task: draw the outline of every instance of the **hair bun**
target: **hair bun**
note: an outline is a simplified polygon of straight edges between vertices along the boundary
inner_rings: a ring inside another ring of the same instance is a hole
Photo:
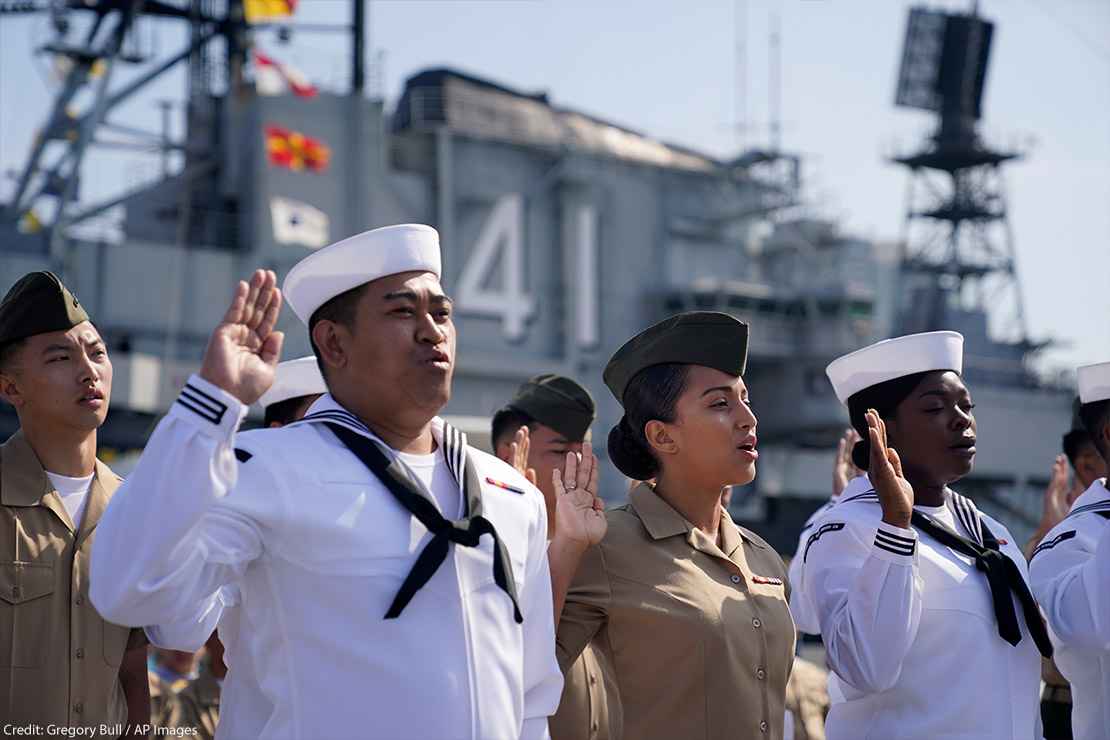
[[[869,469],[871,450],[870,440],[866,437],[856,442],[852,449],[851,454],[853,464],[858,468],[865,471]]]
[[[610,461],[625,475],[634,480],[648,480],[656,476],[658,463],[650,451],[637,439],[634,431],[629,424],[626,416],[622,416],[621,421],[611,429],[608,438],[608,450]]]

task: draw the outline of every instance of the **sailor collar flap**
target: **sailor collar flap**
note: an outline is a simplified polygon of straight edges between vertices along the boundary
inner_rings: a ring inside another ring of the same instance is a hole
[[[1071,518],[1088,513],[1096,513],[1110,520],[1110,491],[1106,486],[1106,479],[1096,479],[1088,489],[1075,500],[1066,518]]]
[[[337,424],[371,440],[393,461],[398,463],[398,469],[404,472],[407,477],[426,494],[430,495],[409,468],[387,444],[358,418],[335,401],[331,394],[327,392],[313,403],[304,417],[288,426],[318,423]],[[439,452],[443,454],[450,473],[462,490],[466,478],[467,458],[467,439],[465,434],[448,424],[440,416],[432,419],[431,431]]]
[[[354,415],[342,408],[328,394],[316,403],[298,424],[324,424],[349,451],[357,457],[386,488],[400,505],[427,528],[433,537],[425,546],[386,614],[385,619],[397,618],[413,597],[427,582],[446,558],[450,544],[466,547],[477,547],[482,534],[492,535],[494,551],[493,564],[494,580],[511,600],[515,622],[523,622],[508,553],[493,524],[482,515],[482,490],[475,465],[468,459],[465,435],[439,418],[433,420],[432,433],[449,470],[464,497],[466,507],[464,519],[446,520],[435,504],[431,493],[397,454]]]

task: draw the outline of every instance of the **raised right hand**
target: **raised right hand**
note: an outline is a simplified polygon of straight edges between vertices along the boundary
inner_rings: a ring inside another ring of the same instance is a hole
[[[530,435],[527,426],[521,426],[514,435],[513,441],[510,445],[512,464],[533,486],[537,485],[537,475],[535,469],[528,466],[530,447]]]
[[[1068,465],[1066,455],[1058,454],[1053,463],[1050,481],[1045,492],[1040,527],[1046,533],[1064,519],[1068,513],[1070,506],[1068,502],[1069,484]]]
[[[885,424],[876,411],[870,408],[865,415],[867,423],[871,449],[869,468],[869,477],[879,497],[883,513],[882,520],[889,525],[906,529],[910,528],[914,499],[914,493],[911,485],[904,477],[899,457],[894,448],[888,447]]]
[[[232,301],[222,321],[211,335],[200,370],[200,377],[234,396],[246,405],[255,402],[273,383],[283,341],[283,333],[274,329],[282,301],[281,292],[276,286],[276,274],[272,271],[256,269],[249,282],[239,281]]]
[[[552,481],[556,496],[556,520],[555,537],[559,540],[573,543],[584,550],[602,540],[607,530],[607,522],[602,499],[597,496],[599,466],[589,443],[585,443],[580,454],[568,451],[564,471],[556,468],[552,471]]]
[[[858,469],[852,459],[852,451],[855,445],[861,438],[854,428],[848,427],[838,443],[837,452],[833,470],[832,487],[833,497],[839,497],[847,486],[849,481],[865,472]]]

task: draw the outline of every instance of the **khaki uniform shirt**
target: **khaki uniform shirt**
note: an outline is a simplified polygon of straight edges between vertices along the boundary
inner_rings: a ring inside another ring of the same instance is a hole
[[[795,629],[789,612],[785,565],[775,551],[758,537],[736,526],[724,512],[720,524],[721,547],[695,528],[644,483],[631,492],[628,505],[607,512],[608,530],[601,543],[587,552],[569,592],[558,629],[557,654],[565,671],[589,641],[602,651],[614,669],[622,707],[624,736],[638,740],[734,740],[738,738],[783,738],[785,689],[793,661]]]
[[[564,677],[564,687],[558,710],[549,720],[551,740],[620,740],[622,733],[622,712],[614,675],[605,655],[591,645],[587,645],[580,656],[567,670]]]
[[[105,464],[97,461],[96,472],[87,500],[80,530],[75,532],[71,518],[22,432],[18,431],[0,447],[0,719],[17,726],[83,726],[108,725],[121,730],[127,719],[127,706],[118,675],[125,650],[145,643],[142,631],[107,623],[94,609],[88,597],[89,564],[96,526],[120,480]]]
[[[827,689],[828,681],[828,671],[806,660],[796,657],[786,691],[786,707],[794,716],[794,740],[825,740],[824,724],[830,707],[830,702]]]
[[[150,674],[150,689],[152,706],[151,721],[154,726],[160,728],[174,728],[188,732],[188,736],[202,740],[213,740],[218,722],[221,690],[219,682],[205,666],[197,677],[191,681],[184,679],[170,683],[153,673]],[[163,736],[156,729],[150,737]]]

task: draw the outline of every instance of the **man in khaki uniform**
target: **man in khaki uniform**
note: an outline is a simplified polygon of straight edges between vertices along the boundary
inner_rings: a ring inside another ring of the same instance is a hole
[[[795,657],[791,674],[786,687],[786,709],[793,716],[793,740],[825,740],[824,724],[830,707],[828,692],[828,671],[821,667],[799,657]]]
[[[89,563],[97,523],[121,480],[96,458],[97,430],[107,415],[113,371],[103,342],[81,305],[53,274],[38,271],[21,278],[0,303],[0,396],[16,408],[21,428],[0,447],[0,716],[6,725],[49,736],[49,726],[108,727],[96,736],[116,737],[127,733],[127,726],[149,722],[149,699],[146,672],[146,642],[143,632],[108,623],[97,614],[88,597]]]
[[[150,684],[153,726],[161,728],[176,728],[200,740],[213,740],[219,720],[221,686],[227,671],[222,659],[224,649],[214,632],[203,649],[195,653],[170,650],[157,650],[158,665],[150,674]]]
[[[512,400],[493,416],[491,438],[496,456],[511,464],[520,464],[524,473],[543,493],[548,513],[549,541],[556,533],[556,497],[552,477],[553,471],[563,467],[568,452],[580,453],[596,414],[594,401],[586,389],[570,378],[552,374],[535,376],[520,386]],[[580,657],[564,672],[564,688],[558,711],[550,718],[549,725],[552,740],[620,740],[623,720],[615,678],[605,656],[587,644]]]

